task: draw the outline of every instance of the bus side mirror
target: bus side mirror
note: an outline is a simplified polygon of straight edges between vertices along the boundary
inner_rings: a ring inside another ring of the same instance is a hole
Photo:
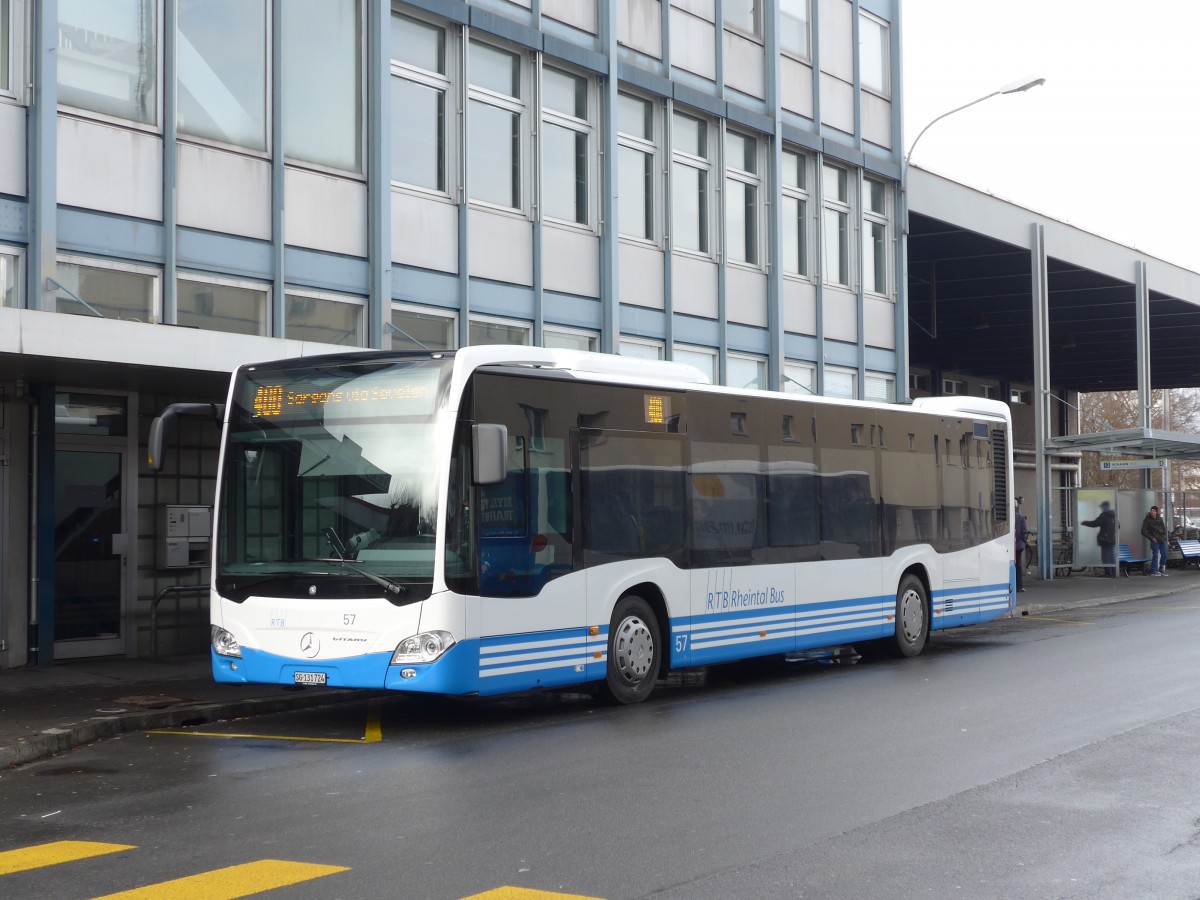
[[[165,459],[165,445],[177,416],[210,417],[216,424],[221,425],[224,412],[224,405],[207,403],[177,403],[170,405],[157,417],[152,421],[147,442],[147,464],[150,471],[161,472]]]
[[[507,427],[499,424],[477,424],[472,427],[473,449],[473,483],[477,485],[490,485],[502,483],[507,476]]]

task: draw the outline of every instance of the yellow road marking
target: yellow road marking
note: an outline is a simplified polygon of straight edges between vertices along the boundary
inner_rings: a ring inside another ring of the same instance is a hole
[[[293,862],[280,860],[262,860],[254,862],[211,871],[105,896],[96,900],[160,900],[166,896],[174,900],[232,900],[350,870],[345,867]]]
[[[465,898],[462,900],[599,900],[597,898],[568,894],[507,886],[504,886]]]
[[[378,701],[371,701],[368,705],[367,720],[363,738],[330,738],[243,733],[229,733],[189,730],[156,729],[147,732],[153,734],[198,736],[228,739],[270,740],[296,742],[315,742],[356,744],[380,742],[382,738]]]
[[[82,841],[59,841],[0,853],[0,875],[4,875],[135,849],[136,846]]]

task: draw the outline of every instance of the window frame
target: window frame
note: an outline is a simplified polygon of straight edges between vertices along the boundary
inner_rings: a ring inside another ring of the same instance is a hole
[[[165,27],[163,11],[159,0],[149,0],[156,18],[154,31],[155,83],[154,122],[143,122],[66,103],[61,100],[61,90],[56,91],[59,96],[57,106],[60,113],[83,119],[112,124],[128,130],[137,131],[147,134],[161,135],[163,131],[164,107],[164,41]],[[54,52],[58,52],[58,46],[56,41]],[[60,24],[56,20],[55,29]]]
[[[822,161],[821,166],[821,277],[824,284],[853,290],[853,242],[850,230],[853,210],[849,185],[851,171],[846,167]],[[830,237],[827,218],[830,214],[836,215],[844,228],[844,236],[840,243],[838,278],[832,277],[830,271]],[[829,196],[826,189],[825,171],[841,173],[846,189],[845,198]]]
[[[466,189],[467,201],[470,205],[528,218],[530,211],[532,178],[530,169],[532,164],[529,142],[529,118],[531,114],[531,101],[527,99],[530,93],[531,81],[529,58],[526,52],[498,41],[481,39],[471,35],[465,43],[465,79],[463,103],[466,114]],[[516,116],[516,131],[518,138],[515,148],[520,157],[516,162],[515,171],[517,177],[515,205],[507,205],[472,195],[473,186],[478,182],[473,175],[471,161],[472,150],[471,143],[474,131],[472,109],[472,103],[478,103]],[[470,49],[476,45],[514,56],[517,61],[519,97],[505,95],[471,82]]]
[[[26,105],[26,86],[29,82],[28,71],[29,60],[28,21],[28,12],[33,8],[26,5],[26,0],[8,0],[7,20],[4,24],[8,38],[0,48],[0,76],[7,78],[7,86],[0,81],[0,102],[13,102],[19,105]]]
[[[817,368],[815,363],[785,359],[781,368],[781,392],[813,396],[817,395]],[[803,380],[794,376],[803,373],[808,377]]]
[[[859,399],[859,386],[858,371],[852,368],[837,366],[825,366],[822,389],[822,395],[839,399]],[[851,390],[850,394],[832,394],[828,391],[830,375],[847,376],[850,380]]]
[[[264,81],[263,111],[264,119],[263,148],[251,147],[185,131],[176,124],[176,140],[193,145],[214,147],[232,150],[238,153],[268,160],[271,156],[274,136],[272,126],[273,74],[273,59],[274,47],[272,36],[274,4],[269,0],[264,0],[263,5],[264,44],[263,49]],[[179,91],[179,76],[177,64],[175,91]]]
[[[859,80],[861,89],[890,100],[892,93],[890,38],[890,27],[888,23],[865,10],[859,10]],[[881,84],[877,85],[873,83],[868,84],[864,64],[865,56],[863,52],[864,40],[864,22],[879,36],[879,73]]]
[[[587,349],[579,352],[599,352],[600,335],[597,331],[554,324],[548,324],[543,326],[541,346],[551,349],[575,349],[577,348],[553,347],[545,342],[547,335],[556,335],[575,338],[586,338],[589,345]]]
[[[675,343],[672,348],[671,360],[687,364],[699,369],[709,376],[711,384],[716,385],[720,383],[719,372],[719,351],[715,348],[679,343]],[[708,368],[702,368],[694,362],[679,359],[677,354],[682,353],[705,357],[709,362]]]
[[[665,342],[649,338],[620,335],[617,341],[617,354],[631,358],[639,359],[656,360],[665,360]],[[622,348],[633,349],[634,353],[624,353]],[[655,355],[651,356],[649,351],[653,351]]]
[[[389,59],[389,102],[393,102],[392,81],[396,80],[441,93],[443,100],[441,146],[442,150],[441,166],[444,185],[443,190],[398,179],[393,157],[388,160],[388,177],[391,188],[449,200],[454,198],[458,188],[458,154],[457,127],[459,118],[457,113],[458,101],[454,76],[460,69],[461,42],[456,29],[448,24],[429,20],[408,13],[407,8],[405,14],[392,11],[389,20],[389,29],[394,28],[393,21],[397,19],[440,30],[442,37],[443,63],[444,72],[436,72],[405,61],[392,54]],[[391,139],[396,140],[393,120]]]
[[[867,371],[864,376],[863,382],[864,386],[864,399],[879,402],[894,403],[896,396],[896,381],[895,376],[888,373],[881,372]],[[870,389],[872,384],[883,387],[883,397],[872,396]]]
[[[284,123],[280,136],[285,161],[288,166],[312,171],[332,174],[344,178],[349,177],[359,181],[366,181],[368,166],[374,164],[368,158],[368,91],[374,89],[368,84],[369,50],[368,43],[367,0],[351,0],[356,3],[359,18],[358,31],[358,50],[360,66],[358,73],[358,124],[357,151],[358,157],[356,168],[346,168],[291,155],[287,146],[287,114],[286,103],[282,111]],[[285,53],[283,64],[285,69],[283,73],[284,81],[288,80],[287,64],[291,54]]]
[[[272,297],[273,283],[246,279],[240,279],[190,270],[181,270],[176,272],[176,301],[175,318],[178,323],[178,290],[179,282],[187,282],[191,284],[207,284],[232,288],[245,291],[255,291],[263,294],[263,331],[250,336],[271,337],[273,310]],[[245,334],[219,329],[198,329],[209,333],[220,334]]]
[[[359,308],[357,342],[346,344],[326,344],[330,346],[362,348],[367,347],[366,325],[367,299],[361,296],[299,286],[294,284],[286,284],[284,288],[282,335],[283,339],[310,341],[317,343],[324,343],[308,337],[298,338],[288,333],[287,305],[290,298],[309,298],[317,300],[344,304]]]
[[[799,150],[784,148],[782,152],[785,162],[788,156],[797,158],[797,169],[800,174],[799,180],[804,184],[792,184],[788,182],[786,163],[782,172],[780,189],[781,199],[781,216],[787,216],[788,200],[799,203],[798,228],[799,247],[798,252],[799,271],[790,271],[786,266],[787,255],[778,261],[782,277],[811,281],[812,266],[811,261],[812,244],[810,231],[810,205],[812,201],[812,194],[808,187],[810,179],[809,166],[811,157]]]
[[[799,60],[811,64],[812,56],[812,15],[811,0],[793,0],[803,6],[805,11],[804,28],[804,46],[802,50],[798,50],[785,46],[783,38],[783,21],[788,18],[795,18],[787,16],[783,7],[785,0],[778,0],[781,29],[779,46],[782,54],[790,58]]]
[[[595,184],[598,180],[597,136],[598,101],[595,78],[563,65],[545,65],[544,60],[539,70],[538,95],[539,112],[538,171],[538,213],[543,221],[574,228],[594,231],[598,220]],[[547,214],[545,201],[546,187],[545,181],[546,173],[544,144],[549,127],[561,128],[585,139],[584,170],[585,184],[583,194],[586,205],[582,221],[578,216],[573,220]],[[547,106],[544,85],[547,70],[582,82],[584,89],[585,120]]]
[[[894,300],[892,255],[888,251],[892,241],[891,217],[892,201],[889,181],[863,173],[860,197],[862,212],[862,235],[861,248],[863,264],[862,277],[863,293]],[[868,247],[875,249],[874,230],[877,226],[881,230],[879,259],[882,265],[882,272],[876,271],[874,267],[875,253],[868,254]],[[876,210],[868,199],[869,185],[878,185],[882,201],[882,210]],[[872,259],[872,268],[875,278],[868,282],[867,260]],[[882,290],[877,286],[882,275]]]
[[[391,346],[392,335],[396,333],[395,328],[391,322],[393,312],[409,313],[426,316],[432,319],[444,320],[448,326],[450,346],[444,351],[436,350],[434,352],[449,352],[458,349],[458,327],[459,313],[455,310],[451,310],[441,307],[433,307],[409,303],[391,302],[388,307],[383,330],[388,339],[389,349],[396,349]]]
[[[742,390],[767,390],[769,386],[769,359],[764,356],[742,351],[729,351],[726,355],[725,378],[726,386]],[[729,363],[734,360],[751,363],[757,367],[758,375],[754,384],[739,384],[733,385],[729,384]]]
[[[722,251],[726,264],[762,271],[764,267],[763,239],[763,192],[764,180],[762,176],[763,164],[763,142],[758,135],[736,129],[722,128],[722,148],[724,168],[724,211],[722,233]],[[746,254],[750,259],[734,259],[729,252],[730,240],[730,200],[734,192],[729,189],[731,181],[753,192],[753,203],[746,207],[746,217],[753,233],[753,245]],[[751,172],[732,164],[729,158],[729,141],[730,135],[751,142],[755,171]]]
[[[717,243],[713,239],[713,222],[714,191],[712,182],[716,166],[712,157],[712,140],[713,124],[707,117],[673,108],[670,112],[670,192],[671,202],[669,226],[665,231],[669,237],[671,250],[713,260]],[[677,239],[676,204],[679,186],[676,172],[681,167],[697,173],[700,177],[704,187],[697,205],[699,214],[700,248],[680,245]],[[698,156],[693,151],[677,149],[675,142],[675,123],[676,117],[692,120],[700,126],[704,145],[702,149],[704,156]]]
[[[620,91],[618,97],[618,110],[620,109],[620,95],[647,105],[649,112],[650,137],[641,136],[620,130],[620,117],[618,112],[614,125],[618,149],[617,172],[620,180],[620,156],[623,149],[639,153],[650,161],[650,176],[647,196],[649,236],[641,236],[621,230],[622,214],[618,208],[617,238],[660,248],[663,229],[662,207],[661,200],[663,175],[661,162],[662,142],[662,104],[653,98],[628,91]]]
[[[468,319],[468,325],[467,329],[469,346],[495,346],[490,344],[476,344],[470,340],[470,330],[472,325],[497,325],[521,331],[528,337],[527,342],[518,346],[533,346],[533,323],[523,320],[498,316],[471,314]]]
[[[55,280],[58,281],[58,265],[69,265],[92,269],[113,271],[129,275],[135,275],[151,278],[151,287],[149,321],[141,324],[160,324],[163,320],[162,300],[163,294],[162,288],[163,270],[156,267],[102,258],[76,255],[60,254],[55,256]],[[54,298],[54,307],[46,310],[57,313],[57,303],[59,288],[47,292]],[[113,321],[135,321],[126,319],[117,319]],[[98,317],[107,319],[107,315]],[[97,317],[88,312],[90,317]],[[61,313],[66,316],[72,313]],[[81,298],[87,302],[86,297]]]
[[[25,252],[23,248],[6,244],[0,244],[0,256],[12,261],[13,295],[13,301],[12,305],[4,303],[4,284],[0,281],[0,309],[8,308],[19,309],[25,308],[25,291],[24,278]]]
[[[753,40],[758,43],[763,43],[764,28],[762,0],[724,0],[722,7],[722,25],[723,29]],[[751,21],[749,29],[739,22],[730,21],[729,15],[730,9],[745,9]]]

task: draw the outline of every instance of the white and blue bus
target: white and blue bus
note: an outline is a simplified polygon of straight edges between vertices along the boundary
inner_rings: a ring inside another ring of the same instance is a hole
[[[1009,410],[999,402],[965,397],[929,399],[902,406],[716,387],[691,366],[537,348],[491,346],[420,354],[364,352],[243,366],[233,376],[227,405],[210,408],[223,422],[211,588],[212,667],[217,681],[379,688],[451,695],[480,695],[589,684],[617,702],[640,702],[670,670],[881,640],[903,657],[921,653],[931,631],[982,622],[1012,610],[1014,597]],[[151,431],[152,469],[171,417],[198,412],[195,404],[168,410]]]

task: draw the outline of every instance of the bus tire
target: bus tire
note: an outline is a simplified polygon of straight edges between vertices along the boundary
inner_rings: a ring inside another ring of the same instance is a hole
[[[600,688],[604,699],[617,704],[630,704],[644,701],[653,690],[659,669],[661,649],[657,619],[649,604],[639,596],[630,594],[623,597],[616,603],[610,623],[605,679]]]
[[[921,579],[912,574],[907,574],[901,580],[897,591],[896,600],[895,634],[892,648],[896,656],[909,658],[917,656],[923,651],[928,639],[930,628],[930,605],[927,592]]]

